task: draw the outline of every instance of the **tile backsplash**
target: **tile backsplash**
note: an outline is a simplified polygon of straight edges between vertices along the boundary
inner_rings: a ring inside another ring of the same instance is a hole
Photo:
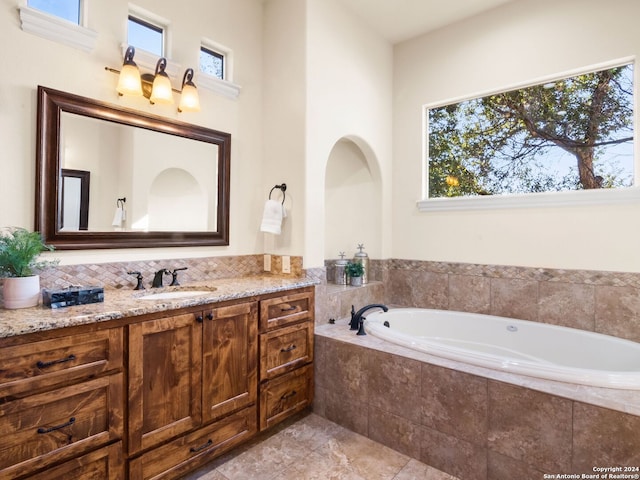
[[[41,273],[41,283],[42,287],[52,288],[57,287],[62,288],[72,285],[99,285],[108,288],[133,288],[136,284],[136,278],[126,272],[131,271],[138,271],[142,273],[144,278],[144,285],[148,288],[152,282],[154,273],[163,268],[171,270],[176,268],[187,267],[186,271],[181,271],[178,278],[181,283],[185,284],[202,280],[241,277],[254,275],[269,274],[263,271],[263,255],[243,255],[239,256],[213,257],[140,261],[70,265],[51,268]],[[291,277],[302,276],[302,257],[291,257]],[[281,274],[278,267],[282,263],[275,260],[272,264],[272,274]]]

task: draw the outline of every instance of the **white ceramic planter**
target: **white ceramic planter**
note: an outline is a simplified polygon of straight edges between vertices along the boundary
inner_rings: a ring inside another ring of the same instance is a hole
[[[38,305],[40,297],[40,283],[39,274],[27,277],[9,277],[4,279],[3,293],[4,303],[4,308],[9,309],[15,309],[31,307]]]

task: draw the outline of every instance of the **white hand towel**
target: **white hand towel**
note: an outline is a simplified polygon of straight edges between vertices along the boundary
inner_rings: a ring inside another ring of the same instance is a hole
[[[263,217],[260,230],[264,232],[270,233],[278,235],[281,233],[281,228],[283,216],[283,206],[279,201],[273,200],[267,200],[264,207]]]
[[[120,227],[122,226],[123,216],[123,210],[121,207],[117,207],[115,211],[114,217],[112,222],[112,226],[116,227]]]

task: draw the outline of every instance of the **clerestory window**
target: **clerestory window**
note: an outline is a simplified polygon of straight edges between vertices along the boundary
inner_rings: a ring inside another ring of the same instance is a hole
[[[209,48],[202,46],[200,50],[200,71],[219,79],[225,79],[225,58],[224,54],[215,51]]]
[[[80,0],[28,0],[27,6],[66,20],[80,26]]]
[[[128,15],[128,35],[127,44],[146,51],[160,57],[165,57],[164,46],[165,42],[164,27],[133,15]]]

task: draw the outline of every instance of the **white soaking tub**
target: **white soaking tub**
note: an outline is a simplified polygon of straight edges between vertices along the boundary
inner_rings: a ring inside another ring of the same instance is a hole
[[[368,313],[364,323],[366,332],[394,343],[422,352],[483,367],[535,377],[578,384],[623,389],[640,390],[640,343],[586,331],[541,323],[473,313],[413,308],[400,308]]]

